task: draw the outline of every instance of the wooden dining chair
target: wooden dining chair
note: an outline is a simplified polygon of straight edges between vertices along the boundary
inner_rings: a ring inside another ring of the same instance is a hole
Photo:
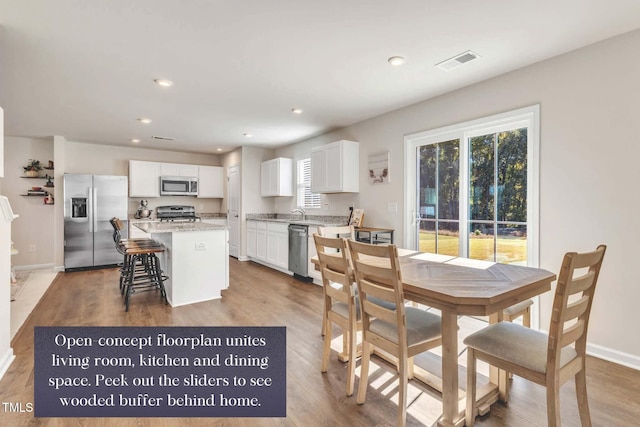
[[[325,237],[338,237],[347,238],[355,240],[355,229],[353,225],[346,226],[318,226],[318,235]]]
[[[318,226],[317,230],[319,235],[323,237],[337,237],[355,239],[355,230],[353,225],[349,225],[347,226]],[[326,325],[325,318],[323,317],[321,328],[321,333],[323,337],[325,333]],[[347,344],[345,340],[344,346],[345,348]],[[323,310],[323,312],[326,310],[326,306]],[[337,253],[337,250],[332,251]]]
[[[362,316],[363,346],[359,387],[356,401],[359,405],[365,403],[368,381],[371,347],[377,347],[392,355],[398,359],[399,384],[398,413],[397,426],[406,426],[407,386],[408,380],[413,377],[413,357],[418,354],[441,345],[441,320],[439,316],[420,309],[404,305],[404,294],[397,250],[396,245],[374,245],[348,240],[348,244],[354,269]],[[393,304],[394,310],[371,301],[370,297]]]
[[[348,250],[346,244],[346,239],[333,237],[324,237],[314,234],[313,236],[317,252],[323,284],[324,306],[323,312],[324,338],[321,372],[327,372],[332,340],[332,324],[334,323],[341,327],[346,341],[345,352],[348,358],[347,377],[347,396],[351,396],[354,390],[356,358],[356,342],[357,334],[362,328],[362,322],[353,284],[354,278],[348,257]]]
[[[477,413],[476,402],[476,360],[480,359],[492,365],[546,387],[547,401],[548,427],[561,426],[559,403],[559,389],[562,384],[575,376],[577,400],[582,426],[591,426],[586,387],[585,363],[588,323],[595,289],[606,248],[603,244],[594,251],[580,254],[573,252],[567,253],[564,257],[556,288],[549,331],[549,335],[509,322],[500,322],[487,327],[467,337],[464,341],[468,349],[466,418],[466,427],[472,427]]]

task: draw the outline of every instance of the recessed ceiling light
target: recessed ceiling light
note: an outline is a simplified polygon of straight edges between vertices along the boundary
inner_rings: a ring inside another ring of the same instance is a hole
[[[249,133],[243,133],[243,137],[244,136],[248,138],[250,138],[254,135],[253,134]]]
[[[169,80],[165,79],[155,79],[154,82],[160,86],[165,87],[169,87],[173,85],[173,82]]]
[[[131,142],[134,143],[139,143],[140,141],[140,139],[131,139]]]
[[[139,121],[144,124],[148,124],[152,122],[152,120],[148,118],[138,118],[138,122]]]
[[[224,150],[221,148],[216,148],[216,151],[220,152]]]
[[[404,64],[405,63],[405,59],[403,57],[399,56],[393,56],[388,59],[388,63],[393,66],[399,66]]]
[[[292,113],[297,114],[302,114],[303,110],[299,108],[292,108],[291,111]]]

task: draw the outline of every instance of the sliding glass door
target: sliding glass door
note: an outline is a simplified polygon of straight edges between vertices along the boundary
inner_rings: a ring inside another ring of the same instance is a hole
[[[405,140],[405,152],[407,168],[406,181],[406,196],[405,246],[427,252],[507,263],[537,266],[538,182],[538,122],[539,110],[537,106],[409,136]]]

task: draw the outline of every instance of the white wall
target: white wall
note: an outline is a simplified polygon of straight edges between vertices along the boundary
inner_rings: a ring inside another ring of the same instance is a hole
[[[11,225],[6,223],[4,219],[0,217],[0,258],[0,379],[4,374],[14,358],[13,351],[10,345],[11,336],[10,321],[10,297],[11,293],[10,286],[10,257]],[[5,153],[4,143],[3,110],[0,106],[0,189],[8,187],[4,184],[5,180],[3,177]],[[0,193],[4,195],[1,190]]]
[[[589,334],[590,349],[601,356],[640,368],[640,341],[629,333],[635,323],[640,290],[634,269],[640,232],[635,221],[640,210],[640,200],[638,196],[640,145],[637,140],[637,117],[640,107],[640,56],[628,54],[637,51],[640,43],[640,31],[635,31],[381,116],[314,139],[277,150],[275,155],[290,157],[309,150],[313,146],[344,138],[360,141],[360,192],[358,196],[330,195],[337,209],[343,209],[350,200],[366,211],[365,224],[372,226],[390,226],[396,230],[397,242],[402,246],[403,224],[402,202],[403,194],[403,136],[539,103],[541,107],[540,266],[558,273],[564,252],[593,250],[600,243],[608,244],[608,248],[593,308]],[[368,154],[390,150],[390,183],[373,185],[368,182],[364,167]],[[542,298],[541,325],[548,325],[552,298],[550,293]],[[289,212],[290,206],[286,200],[276,202],[278,212]],[[387,213],[388,202],[398,202],[399,213]]]
[[[131,147],[117,147],[105,145],[68,141],[64,137],[54,136],[56,176],[58,182],[62,182],[62,174],[67,173],[78,173],[112,175],[128,175],[128,160],[141,160],[174,163],[196,164],[220,166],[220,159],[218,155],[187,153]],[[221,204],[220,199],[202,199],[186,197],[170,197],[148,198],[150,208],[154,208],[159,205],[174,204],[193,204],[198,212],[220,212]],[[55,265],[61,267],[64,263],[62,203],[55,203],[55,230],[53,242]],[[129,198],[129,213],[134,214],[139,204],[140,198]],[[56,200],[63,200],[62,188],[59,184],[56,188]]]
[[[14,213],[21,216],[12,222],[12,238],[19,253],[11,258],[14,266],[24,266],[53,265],[54,259],[54,206],[43,204],[44,196],[34,197],[21,196],[34,186],[43,186],[47,180],[25,178],[22,166],[26,165],[29,159],[40,160],[41,164],[46,166],[49,160],[53,160],[53,144],[51,139],[5,137],[5,175],[3,186],[4,195],[8,197]],[[41,170],[40,175],[48,174],[53,176],[53,171]],[[30,246],[36,250],[30,252]]]

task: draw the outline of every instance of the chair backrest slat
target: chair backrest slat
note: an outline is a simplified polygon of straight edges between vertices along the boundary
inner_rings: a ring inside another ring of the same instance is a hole
[[[581,276],[572,279],[570,288],[569,292],[570,296],[579,292],[583,292],[591,286],[595,277],[595,273],[592,271],[588,271],[587,273]]]
[[[332,227],[326,226],[328,227],[320,226],[318,228],[318,234],[323,237],[337,237],[355,239],[355,231],[354,226],[336,226]]]
[[[564,330],[560,342],[560,348],[565,347],[577,341],[581,337],[585,330],[585,326],[584,321],[580,320],[573,324],[569,327]]]
[[[584,313],[588,308],[589,298],[583,295],[580,299],[569,304],[568,305],[565,314],[565,322],[567,322],[578,317]]]

